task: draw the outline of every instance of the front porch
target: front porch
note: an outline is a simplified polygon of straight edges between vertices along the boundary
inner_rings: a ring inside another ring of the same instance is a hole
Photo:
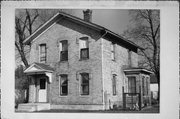
[[[131,109],[140,110],[144,107],[150,106],[151,105],[151,101],[150,84],[150,74],[152,74],[152,72],[146,69],[137,67],[130,67],[123,70],[127,78],[127,86],[126,91],[123,86],[123,109]]]
[[[28,95],[29,93],[28,99],[28,103],[20,104],[18,106],[18,111],[27,111],[29,112],[34,111],[45,110],[50,109],[50,85],[52,81],[52,78],[53,68],[52,68],[48,65],[40,63],[33,63],[31,66],[24,71],[28,77],[29,83],[29,90]]]

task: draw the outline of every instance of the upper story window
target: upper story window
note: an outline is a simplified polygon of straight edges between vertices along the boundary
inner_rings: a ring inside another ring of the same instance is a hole
[[[62,95],[68,95],[68,75],[66,74],[62,74],[64,75],[60,75],[60,95],[64,96]]]
[[[116,76],[117,75],[113,74],[112,81],[112,87],[113,95],[116,95]]]
[[[115,60],[115,45],[112,41],[111,46],[111,59],[114,60]]]
[[[83,37],[79,39],[80,55],[80,59],[82,60],[85,59],[89,59],[89,48],[88,37]]]
[[[134,77],[128,77],[128,92],[131,93],[136,93],[136,78]]]
[[[60,49],[60,61],[67,61],[68,59],[68,41],[66,40],[62,40],[64,41],[60,41],[59,45]]]
[[[89,95],[89,73],[81,73],[81,95]]]
[[[44,63],[46,63],[46,56],[47,58],[46,54],[47,56],[46,52],[47,54],[46,49],[46,44],[40,44],[39,48],[40,46],[39,57],[39,62]]]

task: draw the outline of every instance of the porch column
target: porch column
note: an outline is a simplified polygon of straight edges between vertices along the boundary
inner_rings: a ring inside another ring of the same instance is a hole
[[[29,88],[29,98],[28,102],[30,103],[34,103],[36,100],[36,94],[35,81],[35,77],[31,76],[30,75]]]

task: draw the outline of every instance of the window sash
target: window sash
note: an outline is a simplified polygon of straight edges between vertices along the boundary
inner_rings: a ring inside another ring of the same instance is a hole
[[[134,77],[128,77],[128,92],[131,93],[136,93],[136,78]]]
[[[60,54],[60,61],[67,61],[68,59],[68,51],[61,51]]]
[[[39,58],[40,60],[39,61],[43,63],[47,62],[46,61],[46,44],[41,44],[40,47],[40,54]]]
[[[89,95],[89,74],[87,73],[82,73],[81,76],[81,95]]]
[[[117,76],[113,75],[112,83],[113,89],[113,95],[116,95],[116,77]]]
[[[59,46],[59,50],[60,56],[59,54],[60,58],[60,61],[67,61],[68,59],[68,41],[66,40],[62,40],[64,41],[60,41]]]
[[[61,75],[60,78],[60,95],[68,95],[68,82],[67,75]]]
[[[143,96],[144,96],[146,92],[145,91],[145,77],[143,75],[142,80],[142,86]]]
[[[88,38],[89,37],[84,37],[79,39],[79,44],[80,46],[79,45],[80,49],[88,48],[89,47]]]
[[[81,56],[80,54],[81,58],[82,59],[88,59],[89,57],[89,48],[83,48],[85,49],[81,49],[80,52]]]
[[[146,95],[148,95],[148,78],[146,78]]]

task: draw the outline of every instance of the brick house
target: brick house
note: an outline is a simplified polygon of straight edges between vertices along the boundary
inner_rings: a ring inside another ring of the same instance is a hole
[[[103,27],[91,22],[92,16],[92,11],[88,10],[84,11],[84,20],[65,13],[59,12],[49,20],[24,41],[25,44],[31,46],[30,55],[30,66],[24,71],[29,77],[29,103],[19,105],[19,108],[27,107],[27,105],[31,105],[31,110],[52,109],[69,109],[92,110],[104,110],[111,109],[114,107],[123,107],[123,93],[140,93],[142,105],[143,105],[146,99],[149,105],[150,103],[150,80],[149,75],[151,72],[145,69],[138,67],[138,57],[137,52],[140,47],[115,33]]]

